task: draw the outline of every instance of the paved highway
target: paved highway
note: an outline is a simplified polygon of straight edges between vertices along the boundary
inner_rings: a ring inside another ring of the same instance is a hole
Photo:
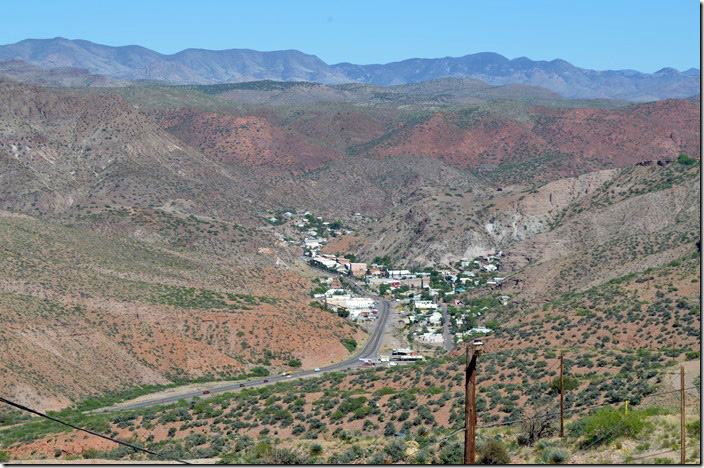
[[[362,365],[361,358],[371,358],[376,356],[380,347],[391,308],[390,302],[365,290],[353,281],[348,279],[343,280],[361,294],[372,298],[380,304],[376,326],[365,345],[352,356],[341,362],[320,368],[319,373],[312,370],[301,371],[288,376],[274,376],[246,381],[241,381],[209,390],[211,395],[223,393],[240,389],[242,383],[245,387],[254,387],[316,375],[349,369]],[[108,412],[129,409],[133,409],[176,402],[182,399],[187,400],[197,397],[204,397],[203,390],[190,391],[162,398],[148,400],[120,406],[99,409],[91,412]]]
[[[450,326],[449,315],[447,309],[447,305],[443,303],[439,303],[439,307],[442,311],[444,324],[443,326],[443,330],[444,346],[447,351],[451,351],[454,346],[454,341],[453,336],[450,332]]]

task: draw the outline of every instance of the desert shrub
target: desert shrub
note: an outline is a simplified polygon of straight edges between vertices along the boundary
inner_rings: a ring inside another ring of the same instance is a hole
[[[575,389],[579,387],[579,379],[569,376],[564,376],[564,387],[565,391],[570,391]],[[560,394],[560,375],[554,377],[550,383],[550,389],[555,393]]]
[[[700,439],[701,435],[701,424],[700,419],[686,423],[686,428],[687,436],[690,438]]]
[[[560,464],[565,462],[567,458],[567,453],[562,449],[549,448],[544,450],[543,450],[539,459],[539,463],[546,464]]]
[[[259,459],[260,464],[308,464],[309,460],[306,455],[287,448],[276,448]]]
[[[394,462],[402,461],[403,460],[406,448],[406,443],[402,440],[397,440],[388,444],[384,447],[384,451],[391,459]]]
[[[477,461],[481,464],[507,464],[511,461],[507,450],[503,443],[495,439],[488,439],[479,447]]]
[[[0,451],[0,463],[4,463],[9,461],[10,459],[10,458],[7,452],[3,451]]]
[[[323,448],[321,444],[316,443],[311,446],[310,453],[315,456],[319,455],[323,452]]]
[[[549,437],[553,435],[556,431],[555,425],[557,416],[549,407],[534,407],[529,410],[526,418],[522,420],[522,431],[517,440],[519,444],[531,446],[542,438]]]
[[[697,161],[686,154],[680,154],[677,159],[677,163],[687,166],[693,165],[697,163]]]
[[[385,427],[384,434],[386,436],[392,436],[396,433],[396,429],[394,424],[392,422],[388,422]]]
[[[289,361],[288,364],[291,367],[301,367],[302,363],[299,359],[293,359]]]
[[[642,411],[630,411],[627,416],[624,411],[610,407],[605,407],[583,418],[583,425],[573,426],[576,431],[581,429],[580,433],[574,435],[583,435],[584,439],[581,443],[582,447],[597,445],[607,443],[619,437],[636,437],[648,424]]]
[[[438,456],[440,463],[445,464],[452,464],[456,465],[464,463],[464,450],[462,445],[458,443],[454,443],[445,447],[441,449]]]
[[[355,339],[353,338],[346,338],[348,339],[341,340],[341,342],[346,349],[351,353],[357,348],[357,343]]]

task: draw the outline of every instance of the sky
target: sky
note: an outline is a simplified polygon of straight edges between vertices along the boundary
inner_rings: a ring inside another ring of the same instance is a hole
[[[700,66],[699,2],[692,0],[536,0],[532,1],[406,0],[304,1],[186,0],[2,0],[0,4],[0,44],[9,44],[28,38],[62,37],[87,40],[113,46],[136,44],[167,54],[190,48],[220,49],[245,48],[263,51],[294,49],[316,55],[329,64],[347,62],[360,64],[385,63],[416,57],[456,57],[479,52],[496,52],[509,58],[526,57],[535,60],[563,59],[579,67],[595,69],[632,69],[651,73],[667,66],[683,70]]]

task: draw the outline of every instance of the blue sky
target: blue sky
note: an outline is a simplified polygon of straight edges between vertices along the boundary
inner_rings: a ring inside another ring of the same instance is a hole
[[[365,64],[390,62],[407,58],[457,56],[486,51],[496,52],[511,58],[525,56],[535,60],[564,59],[580,67],[599,69],[634,69],[650,73],[667,66],[682,70],[699,66],[699,2],[692,0],[596,0],[472,1],[425,0],[288,1],[268,0],[262,2],[221,0],[122,0],[116,1],[80,0],[2,0],[0,7],[0,44],[14,43],[26,38],[48,38],[60,36],[72,39],[84,39],[108,45],[138,44],[163,53],[173,53],[188,47],[213,49],[246,48],[261,50],[297,49],[318,56],[328,63],[348,62]]]

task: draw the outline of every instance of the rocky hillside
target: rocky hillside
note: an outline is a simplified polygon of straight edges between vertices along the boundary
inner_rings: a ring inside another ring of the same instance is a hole
[[[398,264],[422,267],[433,264],[453,264],[461,258],[473,258],[495,249],[506,250],[511,271],[532,267],[518,277],[527,284],[534,280],[534,287],[553,290],[568,287],[588,288],[600,281],[671,260],[693,245],[697,238],[700,169],[683,163],[651,161],[640,165],[591,173],[574,178],[566,178],[540,186],[507,186],[498,191],[485,186],[462,188],[449,185],[443,188],[426,188],[415,192],[368,230],[329,244],[325,249],[333,253],[338,250],[338,244],[351,245],[353,253],[366,260],[388,255]]]
[[[271,372],[289,368],[289,361],[296,359],[307,368],[325,365],[350,355],[342,342],[352,337],[362,343],[365,333],[345,320],[309,305],[312,282],[289,270],[245,265],[239,258],[204,254],[205,249],[173,249],[150,242],[130,239],[102,228],[99,234],[53,224],[23,215],[0,212],[0,267],[3,273],[0,283],[0,316],[5,328],[0,341],[0,391],[9,398],[40,409],[60,409],[87,397],[147,385],[191,381],[198,378],[221,379],[250,374],[256,367]]]

